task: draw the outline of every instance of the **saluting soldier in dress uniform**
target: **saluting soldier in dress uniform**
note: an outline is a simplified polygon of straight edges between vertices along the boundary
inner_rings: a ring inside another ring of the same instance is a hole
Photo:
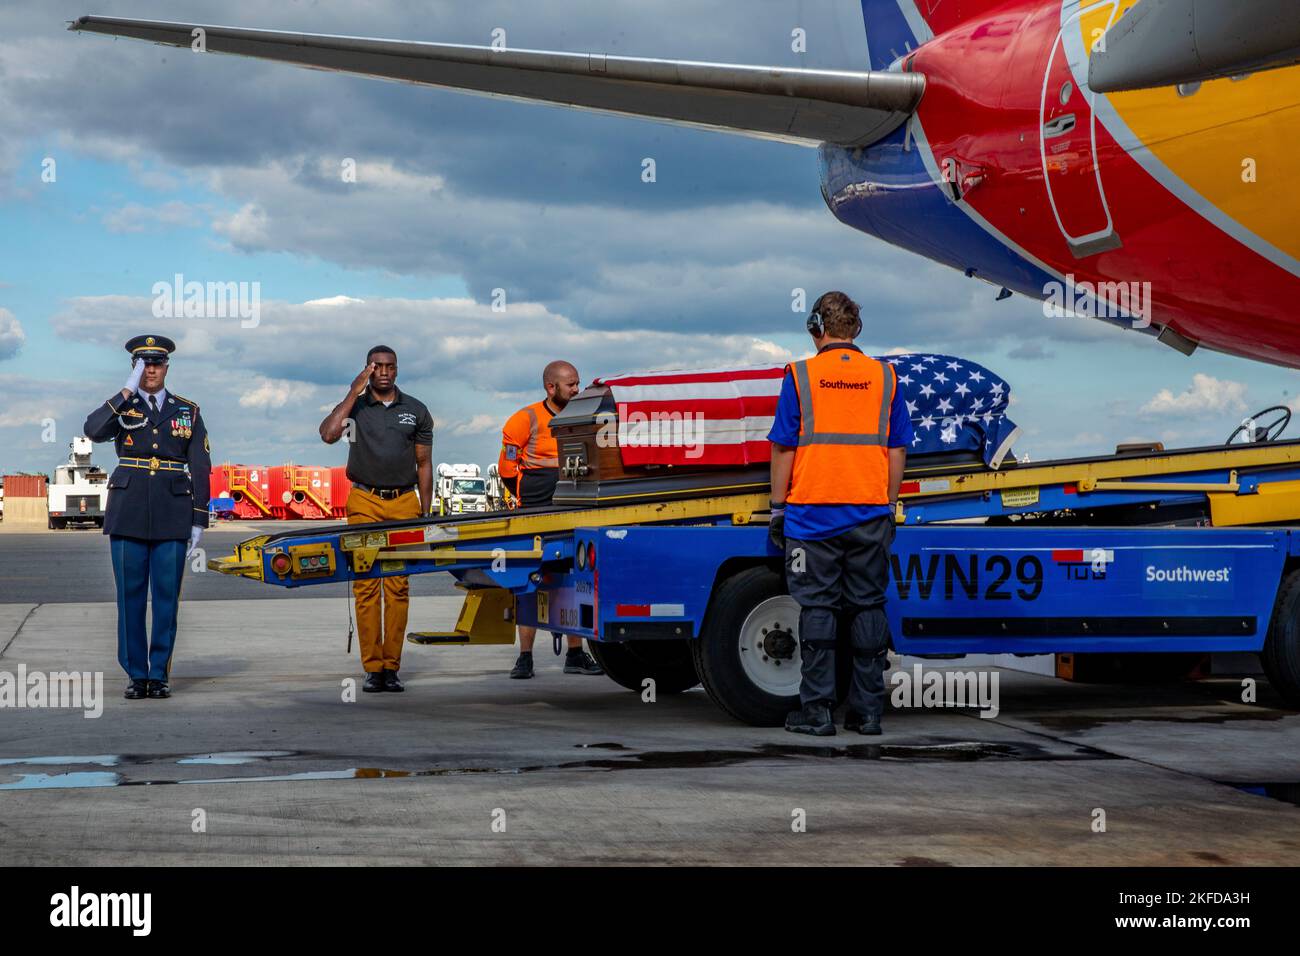
[[[88,416],[83,431],[93,442],[113,441],[119,462],[111,476],[103,533],[109,535],[117,596],[118,622],[118,660],[130,679],[124,695],[128,699],[170,697],[169,675],[177,627],[177,612],[185,561],[208,526],[210,451],[207,434],[197,404],[163,387],[175,342],[161,335],[139,335],[128,341],[125,347],[132,356],[132,370],[124,387]],[[152,642],[145,631],[148,593],[153,592]]]

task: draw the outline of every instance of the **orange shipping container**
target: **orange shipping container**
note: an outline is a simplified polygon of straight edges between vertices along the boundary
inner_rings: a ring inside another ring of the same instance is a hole
[[[43,498],[47,497],[46,476],[42,475],[6,475],[4,479],[4,494],[6,498]]]

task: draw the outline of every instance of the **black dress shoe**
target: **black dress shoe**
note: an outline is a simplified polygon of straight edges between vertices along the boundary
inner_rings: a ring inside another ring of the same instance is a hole
[[[130,700],[145,699],[148,695],[148,682],[144,680],[131,680],[128,684],[124,692],[124,698]]]
[[[863,716],[853,712],[848,712],[845,717],[844,728],[846,732],[856,732],[862,735],[880,735],[882,731],[880,717],[876,715]]]
[[[404,684],[398,677],[398,672],[394,670],[388,670],[386,669],[382,671],[383,679],[383,690],[387,692],[400,692],[404,691]]]
[[[591,656],[578,647],[567,652],[563,671],[566,674],[603,675],[604,671]]]
[[[509,675],[511,679],[528,679],[534,677],[534,670],[533,657],[531,652],[525,652],[520,654]]]
[[[832,736],[836,734],[836,730],[830,711],[827,707],[818,705],[804,706],[800,711],[791,712],[786,718],[785,729],[790,732],[818,736]]]
[[[384,689],[384,675],[382,671],[376,672],[368,672],[363,683],[362,688],[363,692],[371,693],[382,692]]]
[[[147,694],[150,699],[165,699],[171,696],[169,685],[166,681],[158,680],[149,680]]]

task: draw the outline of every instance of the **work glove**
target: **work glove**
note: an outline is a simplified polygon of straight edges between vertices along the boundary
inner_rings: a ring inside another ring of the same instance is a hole
[[[196,526],[192,526],[188,547],[186,553],[186,559],[190,556],[198,546],[202,534],[203,528]]]
[[[124,386],[125,390],[131,393],[137,392],[145,367],[144,360],[137,358],[133,361],[132,370]]]
[[[784,506],[772,506],[769,527],[769,539],[779,553],[785,554],[785,541],[784,526],[785,510]]]

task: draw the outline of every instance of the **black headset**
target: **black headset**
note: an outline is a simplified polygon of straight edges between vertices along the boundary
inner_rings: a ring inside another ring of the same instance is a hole
[[[820,312],[819,307],[823,297],[819,297],[806,321],[806,329],[813,336],[819,338],[825,334],[825,327],[824,320]],[[850,338],[855,338],[862,330],[862,322],[859,314],[856,323],[856,327]]]

